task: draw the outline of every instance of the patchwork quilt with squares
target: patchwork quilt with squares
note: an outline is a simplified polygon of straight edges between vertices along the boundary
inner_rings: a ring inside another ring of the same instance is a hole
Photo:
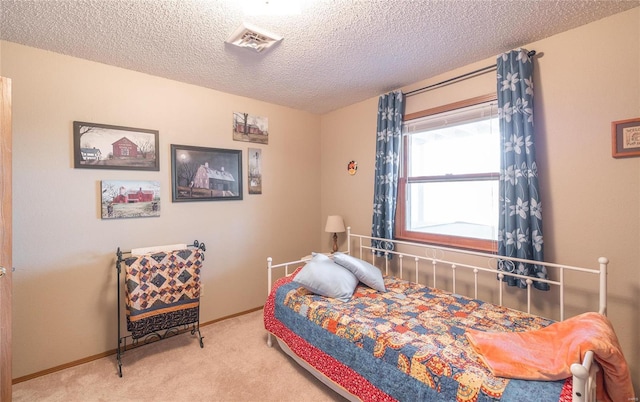
[[[136,339],[156,331],[197,322],[199,318],[200,272],[202,267],[203,255],[199,249],[185,249],[169,252],[162,252],[133,257],[125,259],[125,290],[127,329],[132,333],[132,337]]]
[[[380,292],[360,284],[350,301],[342,302],[313,294],[295,283],[285,280],[272,291],[273,317],[268,316],[269,300],[265,306],[265,327],[281,339],[294,339],[294,343],[306,343],[321,354],[336,360],[392,399],[405,400],[483,401],[514,401],[529,400],[534,396],[539,400],[558,401],[570,396],[570,381],[551,382],[512,380],[493,376],[469,344],[465,336],[465,328],[472,328],[484,331],[500,331],[517,332],[542,328],[552,323],[550,320],[391,277],[385,277],[386,292]],[[293,349],[303,350],[305,346],[296,344]],[[348,389],[339,378],[334,378],[337,383]],[[315,358],[309,358],[309,364],[314,365]]]

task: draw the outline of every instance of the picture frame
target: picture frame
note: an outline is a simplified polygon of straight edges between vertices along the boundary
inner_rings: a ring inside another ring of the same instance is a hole
[[[159,217],[161,208],[161,194],[159,181],[129,180],[101,180],[101,218],[105,220],[110,219],[136,218],[153,217]]]
[[[240,141],[264,144],[264,145],[268,145],[269,136],[268,121],[267,117],[258,116],[243,112],[233,112],[233,117],[232,136],[234,141]]]
[[[635,157],[640,156],[640,118],[634,118],[625,120],[613,121],[611,124],[612,146],[612,156],[616,158]]]
[[[74,148],[74,168],[106,169],[159,171],[159,131],[155,130],[76,121],[73,124]]]
[[[172,182],[172,202],[238,200],[243,200],[242,154],[242,150],[225,149],[171,144]]]
[[[262,150],[258,148],[248,148],[248,194],[262,194]]]

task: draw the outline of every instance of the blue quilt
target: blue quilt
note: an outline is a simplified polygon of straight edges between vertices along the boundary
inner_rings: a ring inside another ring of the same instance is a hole
[[[465,327],[486,331],[505,331],[516,332],[538,329],[549,325],[552,321],[539,317],[391,277],[385,277],[386,292],[379,292],[360,284],[349,303],[312,294],[294,282],[283,283],[275,289],[275,318],[308,343],[352,369],[391,398],[402,401],[560,401],[562,395],[571,395],[564,387],[565,381],[552,382],[513,380],[493,376],[470,346],[465,336]]]

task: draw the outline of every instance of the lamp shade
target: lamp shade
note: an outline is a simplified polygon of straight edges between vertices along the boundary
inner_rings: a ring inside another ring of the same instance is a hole
[[[335,215],[332,215],[328,216],[325,228],[326,233],[327,232],[334,233],[338,233],[345,232],[345,228],[343,219],[341,216]]]

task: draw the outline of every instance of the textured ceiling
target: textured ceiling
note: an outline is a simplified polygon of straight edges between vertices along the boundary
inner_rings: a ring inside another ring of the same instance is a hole
[[[244,14],[241,0],[1,0],[0,39],[133,70],[320,114],[343,107],[468,64],[640,5],[640,0],[535,0],[299,0],[301,13],[293,16],[252,16]],[[224,42],[244,21],[282,36],[284,40],[269,50],[259,53],[229,45]]]

